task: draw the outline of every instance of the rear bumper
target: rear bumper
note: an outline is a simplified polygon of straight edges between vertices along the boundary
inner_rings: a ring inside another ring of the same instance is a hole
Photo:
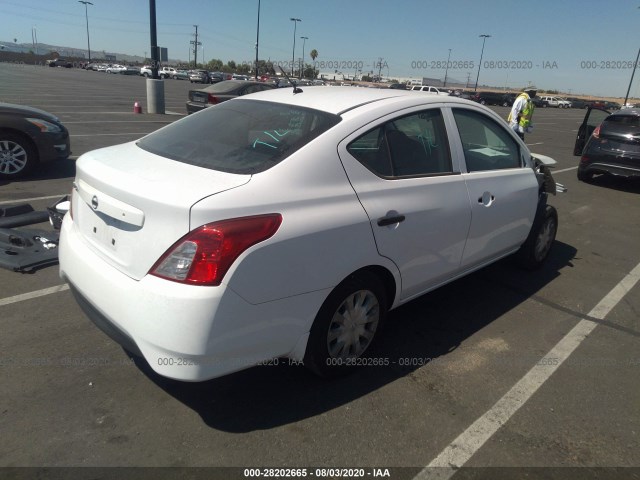
[[[594,162],[586,164],[581,163],[578,168],[578,172],[581,173],[607,174],[625,177],[640,177],[640,165],[637,167],[600,162]]]
[[[147,275],[137,282],[105,262],[81,237],[67,214],[63,223],[59,251],[60,275],[70,286],[85,314],[102,330],[126,349],[144,357],[154,371],[163,376],[184,381],[203,381],[250,367],[263,361],[278,357],[288,357],[298,361],[303,359],[306,340],[318,306],[326,299],[328,291],[319,291],[255,305],[248,303],[227,286],[211,287],[189,286]]]
[[[191,114],[205,109],[209,107],[211,105],[196,102],[192,102],[190,101],[186,103],[186,107],[188,114]]]

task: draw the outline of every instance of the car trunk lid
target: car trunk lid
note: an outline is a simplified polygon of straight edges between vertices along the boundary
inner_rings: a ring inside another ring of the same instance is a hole
[[[197,202],[206,197],[246,184],[252,176],[227,173],[182,163],[145,151],[132,142],[87,153],[78,160],[73,205],[74,224],[85,240],[101,258],[131,278],[141,279],[166,250],[176,241],[198,225],[190,225],[190,208]]]

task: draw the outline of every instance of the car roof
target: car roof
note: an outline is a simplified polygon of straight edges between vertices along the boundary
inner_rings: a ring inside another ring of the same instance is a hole
[[[618,116],[622,115],[635,116],[640,116],[640,108],[631,108],[627,109],[624,109],[616,111],[611,114],[611,116]]]
[[[364,105],[382,101],[409,104],[413,102],[417,104],[440,103],[458,103],[466,105],[476,105],[475,103],[449,96],[418,96],[410,90],[388,89],[371,89],[327,86],[323,87],[303,88],[301,93],[294,94],[292,87],[281,88],[252,94],[251,98],[258,100],[271,101],[316,109],[325,112],[339,115]]]

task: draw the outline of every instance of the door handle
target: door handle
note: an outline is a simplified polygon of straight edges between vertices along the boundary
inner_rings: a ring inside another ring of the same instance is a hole
[[[494,196],[489,192],[485,191],[482,196],[478,198],[478,203],[488,207],[489,206],[495,201],[495,196]]]
[[[377,221],[377,225],[380,226],[387,226],[399,223],[405,220],[405,215],[401,215],[397,215],[387,216],[379,218]]]

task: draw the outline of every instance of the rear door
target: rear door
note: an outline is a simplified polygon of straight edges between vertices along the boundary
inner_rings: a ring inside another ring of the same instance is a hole
[[[436,286],[455,274],[459,268],[471,219],[471,211],[465,183],[458,166],[453,164],[442,110],[436,107],[420,107],[386,117],[348,137],[339,146],[338,151],[348,177],[369,218],[379,254],[390,259],[397,265],[402,278],[400,299],[406,300]]]
[[[576,156],[580,156],[587,141],[597,126],[601,124],[604,120],[604,119],[610,115],[609,111],[599,108],[589,107],[581,125],[578,130],[573,153]]]

